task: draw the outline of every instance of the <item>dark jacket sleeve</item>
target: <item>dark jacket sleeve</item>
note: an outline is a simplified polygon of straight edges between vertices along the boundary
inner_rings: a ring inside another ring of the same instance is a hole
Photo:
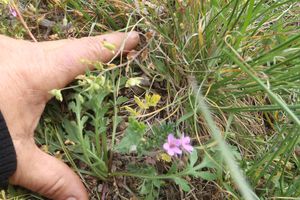
[[[17,165],[16,154],[13,143],[6,124],[0,110],[0,190],[2,189],[6,189],[8,185],[8,180],[11,175],[15,172]]]

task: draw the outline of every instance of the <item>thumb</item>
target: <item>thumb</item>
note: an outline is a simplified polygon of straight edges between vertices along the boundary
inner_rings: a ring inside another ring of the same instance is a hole
[[[78,176],[66,165],[62,162],[55,158],[50,156],[34,146],[25,150],[30,154],[23,152],[18,155],[18,164],[16,172],[12,178],[11,182],[14,184],[19,185],[33,191],[38,193],[48,198],[58,200],[88,200],[88,196],[86,191]]]
[[[87,37],[79,39],[69,40],[63,40],[51,42],[45,42],[39,43],[45,50],[47,59],[51,66],[45,66],[44,69],[47,75],[47,80],[53,80],[49,84],[50,89],[63,87],[69,83],[77,76],[84,73],[88,67],[93,67],[88,65],[81,60],[107,62],[111,60],[117,53],[124,52],[126,53],[136,47],[139,42],[139,36],[137,32],[124,33],[116,32],[112,33],[94,37]]]

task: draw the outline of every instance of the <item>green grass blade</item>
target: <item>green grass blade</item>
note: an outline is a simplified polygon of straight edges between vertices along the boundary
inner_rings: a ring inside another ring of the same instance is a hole
[[[250,200],[259,199],[253,191],[243,175],[230,150],[223,138],[221,132],[217,126],[216,125],[213,119],[208,107],[204,101],[204,97],[202,96],[200,88],[197,85],[194,80],[194,83],[192,83],[194,95],[196,96],[196,100],[198,104],[198,109],[200,109],[214,138],[218,143],[219,146],[221,150],[221,153],[224,158],[225,163],[227,164],[234,180],[241,193],[246,200]]]

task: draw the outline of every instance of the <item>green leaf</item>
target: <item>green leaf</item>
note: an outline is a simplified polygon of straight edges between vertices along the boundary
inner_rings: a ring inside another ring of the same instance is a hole
[[[193,150],[190,155],[190,159],[189,157],[190,161],[190,167],[193,167],[197,161],[198,159],[198,157],[197,150]]]
[[[118,97],[116,103],[118,105],[120,105],[128,101],[129,99],[127,97],[121,96],[122,97]]]
[[[230,151],[231,149],[232,154],[236,159],[237,160],[239,161],[242,160],[242,156],[241,156],[240,152],[239,152],[237,147],[230,145],[229,144]]]
[[[214,162],[210,156],[211,155],[206,154],[205,155],[202,161],[199,165],[197,165],[192,169],[197,170],[207,167],[205,168],[218,168],[218,167],[215,162]]]
[[[151,194],[151,185],[146,181],[143,182],[145,183],[141,186],[140,193],[140,194],[145,195],[149,194],[150,192]]]
[[[168,68],[163,61],[156,59],[152,60],[154,61],[154,64],[158,72],[162,74],[160,75],[166,75],[170,74]]]
[[[153,179],[155,180],[152,180],[153,185],[158,188],[162,187],[161,186],[164,182],[163,181],[158,179]]]
[[[176,162],[173,162],[167,174],[175,174],[177,171],[177,166]]]
[[[76,143],[79,143],[78,133],[77,124],[76,125],[75,121],[70,121],[66,119],[63,119],[62,125],[65,130],[67,134],[67,138]]]
[[[177,177],[175,178],[174,179],[175,183],[180,186],[180,188],[186,192],[190,191],[190,187],[187,181],[184,179]]]
[[[89,156],[93,158],[94,160],[91,167],[101,171],[105,173],[109,172],[108,171],[108,169],[104,161],[102,160],[98,157],[97,156],[97,155],[89,151],[88,152]]]
[[[179,125],[181,123],[186,121],[194,115],[194,111],[191,111],[183,115],[177,120],[176,119],[176,124]]]
[[[151,192],[150,194],[146,196],[145,200],[155,200],[155,198]]]
[[[130,118],[129,121],[129,125],[125,131],[125,132],[124,136],[119,144],[116,149],[118,151],[122,153],[130,153],[130,150],[139,145],[144,134],[146,130],[146,126],[145,124],[134,119]]]
[[[200,171],[202,172],[198,172],[196,175],[196,177],[199,177],[205,180],[212,181],[217,179],[217,176],[214,174],[210,172],[206,171]]]
[[[140,188],[140,194],[145,195],[145,200],[153,200],[158,199],[159,194],[159,190],[161,186],[164,182],[160,180],[144,180],[142,186]]]

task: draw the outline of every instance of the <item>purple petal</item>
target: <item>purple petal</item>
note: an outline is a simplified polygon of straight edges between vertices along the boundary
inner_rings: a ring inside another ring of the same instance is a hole
[[[173,144],[178,147],[182,144],[181,143],[180,139],[176,139],[173,143]]]
[[[173,156],[175,154],[172,149],[168,143],[165,143],[163,146],[164,150],[171,156]]]
[[[178,147],[174,147],[173,149],[172,147],[172,151],[177,154],[182,154],[182,149],[181,151]]]
[[[15,9],[14,9],[10,6],[9,5],[9,10],[11,15],[15,17],[17,17],[17,13]]]
[[[168,142],[170,146],[180,146],[181,144],[180,139],[177,139],[173,134],[169,134],[168,137]]]
[[[174,143],[172,142],[176,141],[176,139],[173,134],[169,134],[168,137],[168,143]]]
[[[193,148],[190,144],[191,140],[190,137],[186,136],[185,138],[184,134],[183,134],[180,139],[181,144],[181,148],[186,151],[190,153],[191,152],[193,151]]]
[[[168,143],[164,143],[163,148],[167,151],[169,151],[171,149],[169,144]]]
[[[182,137],[181,139],[181,143],[184,144],[189,144],[190,142],[190,137]]]
[[[189,144],[187,145],[182,145],[183,148],[188,152],[192,152],[193,151],[193,147]]]
[[[166,152],[171,156],[174,156],[175,154],[175,152],[171,149]]]

